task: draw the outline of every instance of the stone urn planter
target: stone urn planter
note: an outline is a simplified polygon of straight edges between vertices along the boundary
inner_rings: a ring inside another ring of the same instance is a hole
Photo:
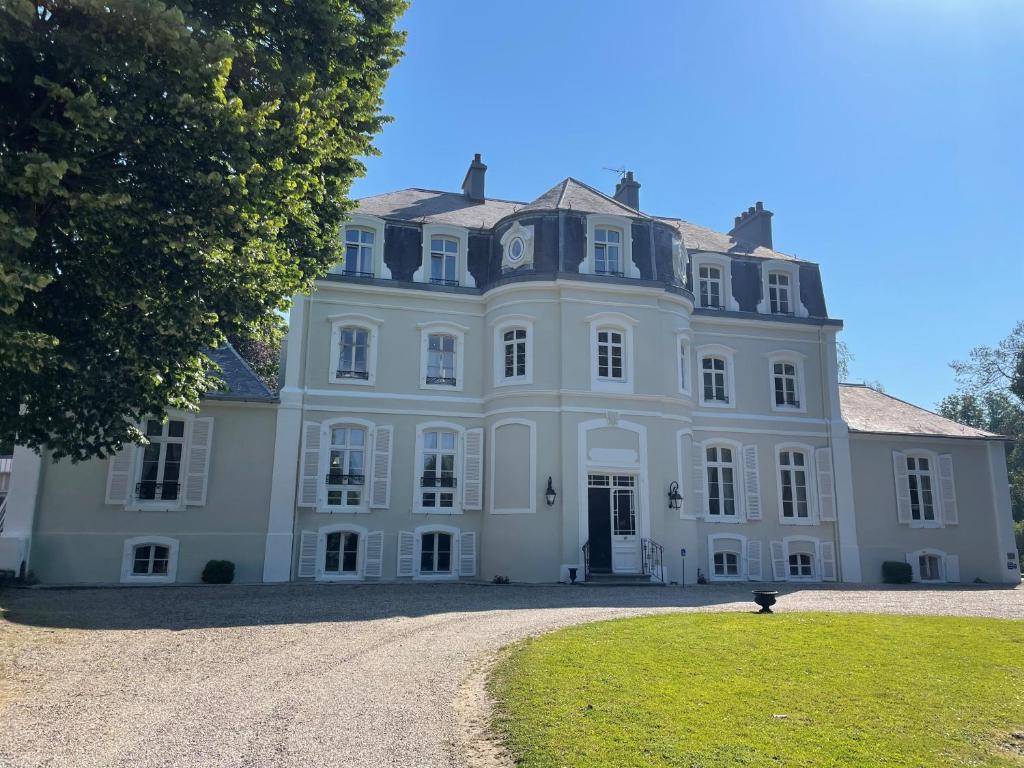
[[[568,567],[568,573],[570,580],[570,584],[575,584],[577,577],[577,567]]]
[[[771,606],[775,604],[779,593],[777,591],[765,590],[753,590],[754,600],[756,604],[760,606],[760,611],[757,613],[765,613],[769,614],[773,613]]]

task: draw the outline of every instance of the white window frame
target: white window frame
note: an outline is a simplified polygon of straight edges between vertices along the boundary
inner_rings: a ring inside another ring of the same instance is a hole
[[[465,438],[466,428],[456,423],[444,421],[430,421],[417,424],[416,429],[415,458],[413,468],[413,514],[449,516],[463,514],[463,503],[462,499],[464,478]],[[449,508],[435,507],[423,507],[422,502],[422,488],[420,482],[423,470],[424,446],[424,432],[444,429],[455,433],[455,457],[453,466],[456,485],[451,489],[453,494],[453,506]]]
[[[805,365],[806,355],[793,350],[778,350],[767,354],[769,386],[769,402],[772,412],[791,413],[797,413],[802,414],[807,412],[807,407],[805,385]],[[799,405],[795,406],[789,405],[778,405],[775,400],[775,378],[774,367],[776,363],[786,363],[794,366],[796,378],[796,395]]]
[[[318,489],[318,497],[321,501],[317,508],[318,513],[342,513],[365,514],[370,512],[369,502],[372,494],[373,448],[376,423],[367,420],[351,417],[338,417],[322,423],[320,429],[320,452],[319,461],[320,475],[317,479]],[[361,488],[360,505],[329,505],[326,479],[330,465],[331,437],[331,429],[338,427],[359,428],[365,430],[364,459],[364,483]]]
[[[349,523],[337,523],[319,527],[317,534],[317,561],[315,575],[315,581],[331,582],[363,581],[365,577],[364,573],[365,565],[366,544],[368,531],[365,527]],[[324,570],[325,562],[327,535],[335,532],[344,533],[354,533],[358,535],[357,564],[355,573],[329,573]]]
[[[744,472],[742,452],[743,445],[736,441],[724,438],[717,438],[703,441],[700,446],[701,456],[703,491],[703,501],[702,518],[707,522],[730,524],[746,522]],[[708,469],[707,452],[708,448],[729,448],[732,452],[734,505],[736,514],[731,516],[722,514],[712,515],[710,511],[710,486],[708,480]]]
[[[694,356],[690,331],[677,331],[675,335],[676,365],[677,394],[692,398],[693,364]]]
[[[803,304],[800,293],[799,264],[782,260],[764,260],[760,266],[762,289],[762,297],[757,307],[758,313],[785,317],[808,317],[809,313]],[[771,312],[769,288],[769,277],[771,273],[785,274],[789,278],[790,304],[791,312],[787,314],[777,314]]]
[[[775,445],[775,482],[777,493],[778,516],[781,525],[796,526],[818,525],[820,521],[817,490],[817,472],[815,448],[807,444],[792,442],[788,442]],[[783,467],[781,463],[781,454],[785,451],[801,451],[804,455],[805,463],[804,470],[806,477],[806,487],[808,511],[808,518],[786,518],[783,514],[783,488],[781,475]]]
[[[375,386],[379,343],[379,330],[383,320],[362,314],[349,314],[333,314],[326,319],[331,323],[331,356],[328,368],[328,375],[329,383],[336,384],[358,386]],[[353,327],[368,331],[367,367],[368,379],[345,378],[338,377],[337,372],[340,355],[340,335],[342,328]]]
[[[494,322],[493,337],[494,346],[493,351],[493,386],[498,387],[514,385],[528,385],[533,383],[534,337],[534,317],[526,315],[505,315]],[[526,330],[526,367],[524,376],[518,376],[506,377],[504,367],[504,341],[503,336],[506,331],[519,329]]]
[[[926,547],[907,554],[912,570],[912,579],[914,583],[929,584],[940,584],[949,583],[947,564],[947,559],[950,555],[944,551],[939,549]],[[919,559],[923,556],[933,556],[939,558],[941,573],[941,578],[925,580],[921,578]]]
[[[696,349],[697,370],[693,373],[696,380],[694,385],[699,391],[699,402],[702,407],[736,409],[735,378],[735,350],[721,345],[703,345]],[[719,357],[725,361],[726,395],[729,401],[725,402],[706,399],[703,378],[703,360],[710,357]]]
[[[375,278],[386,279],[392,279],[391,272],[384,260],[385,220],[366,214],[355,213],[350,215],[348,219],[343,225],[340,235],[342,247],[345,250],[347,228],[363,229],[373,231],[374,235],[372,262],[373,273]],[[330,270],[332,274],[344,275],[344,263],[339,263]]]
[[[714,266],[720,269],[722,274],[722,306],[720,310],[739,311],[739,304],[733,296],[731,274],[731,258],[725,255],[703,252],[691,255],[691,275],[695,306],[699,308],[704,308],[701,304],[699,281],[700,266]]]
[[[459,579],[459,565],[461,553],[460,539],[461,535],[461,529],[453,526],[441,524],[428,524],[419,526],[414,529],[414,546],[413,581],[454,581]],[[444,533],[451,535],[452,545],[450,567],[450,573],[421,573],[422,541],[423,534]]]
[[[591,315],[584,319],[589,324],[591,392],[633,393],[635,384],[635,354],[634,327],[638,325],[638,320],[622,313],[608,312]],[[598,333],[605,330],[621,333],[623,337],[623,360],[624,380],[615,380],[601,378],[598,374]]]
[[[121,574],[120,582],[125,584],[150,585],[170,584],[175,583],[178,563],[179,543],[177,539],[161,536],[139,536],[124,540]],[[168,548],[168,569],[166,574],[154,575],[133,574],[134,554],[136,547],[146,545],[164,546]]]
[[[459,324],[443,321],[434,321],[417,324],[421,337],[420,341],[421,353],[418,387],[423,390],[434,390],[446,392],[462,392],[464,387],[465,353],[465,336],[471,328]],[[455,374],[456,382],[454,386],[439,384],[426,384],[429,354],[429,338],[430,334],[449,334],[455,337]]]
[[[622,234],[622,241],[621,246],[623,266],[623,276],[629,278],[640,278],[640,270],[634,263],[632,257],[632,219],[628,217],[600,214],[589,214],[587,219],[585,260],[581,266],[581,273],[596,275],[595,251],[596,229],[601,228],[619,229]]]
[[[738,533],[717,533],[708,535],[708,580],[715,582],[734,582],[747,580],[747,567],[746,563],[747,543],[747,537]],[[715,574],[714,565],[714,555],[719,552],[716,545],[720,541],[738,542],[739,550],[726,549],[720,550],[724,553],[733,553],[737,555],[738,573],[734,576],[725,575],[719,576]]]
[[[823,568],[821,553],[821,539],[805,535],[785,536],[782,541],[783,547],[783,557],[785,581],[808,583],[815,583],[822,582]],[[789,558],[791,554],[797,554],[803,551],[795,548],[791,550],[792,544],[808,544],[811,551],[813,573],[811,577],[794,577],[790,575]]]
[[[456,274],[460,287],[477,287],[476,282],[468,268],[468,229],[456,226],[437,224],[425,224],[422,228],[421,264],[413,276],[413,282],[430,284],[430,273],[431,239],[438,237],[444,237],[457,240],[458,246]]]
[[[184,422],[184,428],[181,440],[183,445],[179,473],[179,490],[176,500],[163,500],[159,499],[145,500],[137,498],[135,488],[140,482],[146,446],[136,445],[132,457],[132,468],[125,509],[132,511],[183,511],[186,507],[186,489],[192,432],[195,416],[191,413],[171,410],[166,414],[165,421],[175,420]],[[146,422],[157,417],[144,417],[139,428],[145,433]]]
[[[935,452],[926,449],[915,448],[902,451],[904,463],[909,458],[919,459],[924,457],[930,463],[928,472],[930,480],[934,520],[914,520],[912,502],[910,509],[911,519],[910,528],[944,528],[945,524],[938,465],[939,455]],[[910,486],[910,469],[905,465],[907,473],[908,491]]]

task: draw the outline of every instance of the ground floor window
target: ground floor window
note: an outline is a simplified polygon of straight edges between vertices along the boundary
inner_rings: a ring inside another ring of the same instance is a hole
[[[919,557],[919,571],[921,581],[939,581],[943,580],[942,567],[942,560],[938,555],[930,554],[924,554]]]
[[[169,563],[169,547],[153,544],[135,546],[132,571],[132,575],[167,575]]]
[[[354,532],[337,531],[326,534],[325,550],[324,573],[333,574],[356,574],[358,570],[358,557],[359,535]]]
[[[790,578],[813,578],[814,574],[813,567],[813,557],[807,553],[795,553],[788,556]]]
[[[452,535],[444,532],[432,532],[422,534],[421,542],[420,574],[448,574],[452,572]]]
[[[153,535],[131,538],[124,541],[122,557],[121,583],[173,583],[175,579],[179,545],[176,539]]]
[[[714,575],[728,577],[730,576],[735,577],[739,576],[739,557],[737,553],[731,552],[718,552],[714,554]]]

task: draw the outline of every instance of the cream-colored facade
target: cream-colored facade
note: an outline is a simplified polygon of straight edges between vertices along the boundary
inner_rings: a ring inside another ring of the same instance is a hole
[[[46,583],[159,583],[197,581],[207,559],[232,559],[241,582],[477,579],[546,582],[621,577],[691,584],[700,581],[879,582],[882,561],[909,561],[920,582],[1018,582],[1002,441],[941,419],[907,434],[885,395],[841,387],[837,379],[836,336],[842,325],[826,314],[816,265],[776,253],[756,230],[771,213],[752,208],[728,235],[642,214],[625,191],[612,199],[569,179],[528,206],[414,189],[364,201],[343,236],[349,244],[346,263],[294,303],[277,401],[210,400],[185,426],[184,464],[193,463],[195,423],[212,418],[203,495],[185,481],[180,502],[165,510],[111,493],[115,461],[129,467],[124,486],[150,494],[139,459],[52,465],[19,451],[0,556],[21,563]],[[872,399],[871,419],[849,416]]]

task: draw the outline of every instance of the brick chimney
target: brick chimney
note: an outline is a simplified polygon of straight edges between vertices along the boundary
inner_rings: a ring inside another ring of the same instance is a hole
[[[614,199],[634,209],[639,210],[639,196],[640,184],[634,180],[633,171],[627,171],[622,179],[617,183],[614,195]]]
[[[773,248],[771,219],[773,215],[771,211],[764,209],[762,201],[757,201],[754,206],[749,208],[740,215],[735,217],[734,226],[728,233],[739,241],[768,248]]]
[[[487,169],[486,165],[481,162],[481,153],[476,153],[473,160],[466,173],[462,186],[463,193],[470,200],[476,202],[483,202],[485,199],[485,173]]]

